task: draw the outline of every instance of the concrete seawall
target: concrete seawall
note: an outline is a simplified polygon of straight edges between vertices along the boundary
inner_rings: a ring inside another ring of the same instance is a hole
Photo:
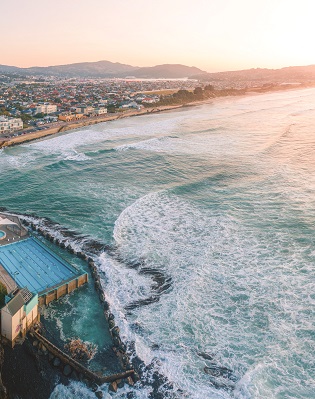
[[[41,235],[45,238],[61,248],[66,250],[72,254],[77,256],[87,262],[93,278],[96,292],[100,301],[100,305],[103,309],[103,313],[108,323],[109,331],[113,341],[113,348],[114,352],[118,358],[122,367],[125,371],[122,378],[116,377],[111,378],[111,380],[102,380],[102,383],[111,382],[109,389],[113,391],[117,390],[119,386],[118,381],[122,384],[121,380],[125,379],[129,385],[132,385],[138,381],[139,381],[139,374],[134,370],[127,351],[127,347],[120,337],[119,327],[115,323],[115,316],[110,312],[110,308],[109,304],[106,300],[101,283],[101,278],[97,267],[91,255],[81,251],[77,252],[70,244],[66,244],[67,238],[63,239],[55,239],[52,234],[45,230],[45,228],[29,222],[20,216],[21,219],[24,224]],[[61,286],[49,291],[47,294],[40,297],[40,306],[47,306],[51,301],[56,300],[61,296],[71,292],[88,281],[88,275],[85,273],[77,278],[65,283]]]

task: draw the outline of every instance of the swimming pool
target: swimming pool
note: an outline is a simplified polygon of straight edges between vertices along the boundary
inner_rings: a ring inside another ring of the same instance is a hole
[[[4,239],[6,237],[6,233],[0,230],[0,240]]]
[[[31,292],[41,294],[53,287],[57,287],[65,282],[76,278],[81,273],[38,240],[33,237],[21,241],[0,247],[0,263],[16,282],[21,287],[27,287]]]

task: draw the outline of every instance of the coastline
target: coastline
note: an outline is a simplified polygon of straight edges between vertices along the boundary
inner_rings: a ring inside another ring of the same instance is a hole
[[[139,111],[134,110],[130,111],[125,111],[118,114],[107,114],[103,116],[90,118],[74,122],[65,122],[60,126],[56,126],[43,130],[31,133],[26,133],[22,135],[5,140],[0,140],[0,149],[14,146],[30,142],[59,133],[77,129],[87,126],[130,117],[138,116],[170,111],[183,108],[202,105],[220,101],[233,97],[241,98],[241,97],[266,94],[266,93],[287,91],[298,90],[315,87],[313,83],[312,85],[302,85],[297,87],[287,86],[278,86],[270,89],[260,88],[248,90],[247,92],[233,95],[214,96],[209,98],[188,103],[172,105],[160,106],[145,108]]]
[[[16,137],[5,140],[0,140],[0,149],[3,148],[10,147],[29,142],[46,137],[51,136],[55,134],[77,129],[83,127],[106,122],[135,116],[145,115],[162,112],[169,111],[180,108],[190,105],[201,105],[196,103],[189,104],[168,106],[163,106],[148,108],[138,111],[128,111],[118,114],[106,114],[105,116],[81,120],[76,122],[65,122],[62,126],[52,127],[45,130],[31,133],[27,133],[21,136]]]

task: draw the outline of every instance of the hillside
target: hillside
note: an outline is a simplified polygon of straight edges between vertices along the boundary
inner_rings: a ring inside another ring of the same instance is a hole
[[[267,81],[267,80],[277,82],[303,82],[311,80],[311,81],[315,80],[315,65],[311,65],[309,66],[299,66],[287,67],[279,69],[266,69],[260,68],[244,70],[201,74],[192,77],[198,79],[205,81]]]
[[[96,62],[89,62],[43,67],[17,68],[19,67],[0,65],[0,73],[17,73],[21,75],[42,75],[49,76],[72,77],[76,77],[123,78],[127,76],[134,76],[138,78],[185,78],[193,75],[205,73],[205,72],[195,67],[189,67],[184,65],[174,64],[168,64],[151,67],[142,67],[142,68],[120,63],[113,63],[109,61],[100,61]]]

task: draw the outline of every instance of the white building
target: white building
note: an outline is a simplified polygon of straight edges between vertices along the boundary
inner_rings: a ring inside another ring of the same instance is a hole
[[[85,115],[93,114],[94,112],[94,107],[90,106],[80,106],[76,107],[76,113],[81,113]]]
[[[10,118],[2,116],[0,116],[0,134],[3,133],[11,133],[18,130],[23,129],[23,122],[21,118]]]
[[[97,115],[102,115],[107,113],[107,108],[103,107],[101,108],[96,108],[94,109],[94,113]]]
[[[35,110],[35,114],[41,113],[48,114],[54,113],[57,112],[57,105],[49,104],[40,104],[36,106]]]

